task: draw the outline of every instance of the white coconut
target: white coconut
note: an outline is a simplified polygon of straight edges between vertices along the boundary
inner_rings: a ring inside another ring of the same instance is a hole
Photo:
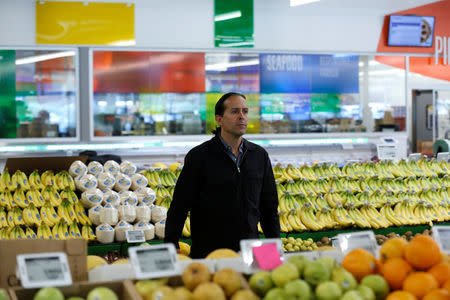
[[[155,228],[153,224],[144,221],[140,221],[134,225],[134,229],[137,230],[143,230],[144,232],[145,238],[146,240],[150,240],[154,239],[155,235]]]
[[[155,233],[158,238],[163,239],[165,236],[165,221],[166,221],[165,219],[155,224]]]
[[[167,218],[167,210],[165,207],[157,206],[153,206],[151,210],[151,220],[153,223],[157,223]]]
[[[85,174],[78,179],[79,185],[79,189],[83,192],[90,189],[94,189],[97,188],[97,179],[94,175],[90,174]]]
[[[127,191],[121,191],[118,193],[121,204],[124,204],[126,200],[131,199],[135,199],[137,203],[137,196],[134,192],[126,190]],[[130,201],[127,202],[135,202],[130,200]]]
[[[96,234],[97,240],[101,243],[110,243],[114,242],[115,231],[113,227],[111,225],[107,224],[102,224],[96,227]]]
[[[81,198],[81,202],[83,203],[84,207],[89,208],[96,206],[102,203],[103,197],[103,192],[100,190],[96,188],[92,189],[89,189],[82,193]]]
[[[118,173],[116,177],[116,181],[114,187],[115,190],[119,192],[122,191],[127,190],[129,189],[131,185],[131,181],[130,177],[122,173]]]
[[[136,220],[140,222],[141,221],[150,222],[151,218],[151,211],[150,207],[144,204],[139,204],[136,208]]]
[[[103,208],[101,205],[96,205],[98,206],[93,207],[88,210],[88,216],[91,221],[94,225],[99,225],[101,224],[100,219],[100,213]]]
[[[108,188],[103,190],[103,204],[110,204],[116,208],[118,208],[121,203],[120,202],[120,198],[117,192],[116,192]]]
[[[155,191],[148,187],[139,187],[135,192],[137,196],[139,203],[142,203],[147,205],[151,205],[156,199],[156,195]]]
[[[138,173],[136,174],[131,175],[131,186],[130,188],[134,191],[141,187],[145,187],[148,185],[148,181],[146,177],[141,174]]]
[[[79,160],[75,160],[70,166],[69,169],[69,173],[72,177],[76,177],[81,175],[85,175],[87,172],[87,167],[84,163]]]
[[[105,223],[111,225],[116,225],[118,221],[118,211],[115,207],[110,204],[106,204],[100,212],[100,221],[101,223]]]
[[[120,167],[118,163],[116,161],[112,160],[109,160],[104,164],[103,169],[106,172],[108,172],[114,175],[118,173],[120,171]]]
[[[135,164],[129,161],[125,161],[127,160],[123,161],[122,162],[120,165],[120,172],[121,172],[129,176],[130,176],[136,173],[137,168]]]
[[[103,190],[107,188],[111,188],[110,189],[114,187],[116,181],[114,176],[110,173],[106,172],[100,172],[97,177],[98,185],[101,190]]]
[[[127,222],[123,220],[120,220],[115,227],[115,237],[116,241],[126,241],[126,231],[131,230],[133,229],[133,225],[132,225]]]
[[[97,176],[102,172],[103,172],[103,165],[97,161],[92,161],[88,164],[87,168],[87,172],[92,175]]]
[[[135,221],[136,217],[136,206],[134,206],[127,204],[123,204],[125,205],[121,205],[118,210],[119,212],[119,216],[120,220],[123,220],[127,222],[132,223]]]

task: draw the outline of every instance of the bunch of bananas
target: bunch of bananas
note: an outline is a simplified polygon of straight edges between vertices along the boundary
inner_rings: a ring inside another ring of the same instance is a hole
[[[161,179],[160,179],[158,170],[155,168],[150,168],[152,169],[148,169],[140,171],[139,173],[143,175],[147,178],[148,182],[148,185],[153,188],[154,186],[161,185]]]
[[[170,194],[166,194],[162,199],[157,197],[155,201],[155,204],[158,206],[164,207],[168,210],[172,201],[172,198]]]
[[[161,184],[166,187],[175,186],[176,184],[177,178],[170,170],[166,168],[167,169],[162,169],[159,173],[159,177],[161,181]]]
[[[95,236],[90,226],[92,224],[76,194],[74,181],[67,171],[60,172],[55,175],[52,171],[45,171],[40,176],[38,171],[33,171],[28,178],[22,171],[16,171],[11,177],[7,168],[0,176],[0,239],[27,238],[59,239],[76,238],[83,238],[87,240],[94,240]],[[81,232],[78,224],[82,226]]]
[[[156,205],[160,205],[161,202],[168,197],[172,198],[170,193],[169,190],[162,185],[157,185],[153,187],[154,192],[155,190],[156,198],[155,203]]]

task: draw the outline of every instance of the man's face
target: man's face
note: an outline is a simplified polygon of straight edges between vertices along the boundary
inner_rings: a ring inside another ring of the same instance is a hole
[[[215,117],[216,121],[221,127],[223,131],[234,136],[239,137],[245,134],[247,128],[248,120],[248,106],[245,99],[240,96],[230,96],[224,103],[225,109],[223,116],[217,115]]]

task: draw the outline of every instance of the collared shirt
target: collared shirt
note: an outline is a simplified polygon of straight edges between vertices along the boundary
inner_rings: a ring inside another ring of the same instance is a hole
[[[239,168],[242,158],[243,154],[243,143],[241,140],[241,143],[239,147],[239,152],[238,157],[236,157],[232,150],[232,147],[225,142],[219,132],[219,136],[218,134],[220,140],[224,146],[228,155],[236,164]]]

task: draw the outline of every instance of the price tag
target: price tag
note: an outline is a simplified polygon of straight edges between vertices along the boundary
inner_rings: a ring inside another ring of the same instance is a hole
[[[449,152],[439,152],[437,155],[437,160],[438,162],[445,161],[447,162],[449,158]]]
[[[339,234],[337,236],[339,242],[339,246],[344,256],[349,252],[355,249],[360,248],[364,249],[370,252],[375,256],[378,257],[377,245],[375,237],[373,231],[363,231],[359,232],[355,232],[351,233]]]
[[[17,263],[19,276],[23,287],[28,288],[36,288],[50,286],[68,286],[72,285],[72,280],[69,266],[66,253],[60,252],[56,252],[52,253],[45,253],[25,254],[17,255]]]
[[[126,233],[127,242],[130,243],[137,243],[144,242],[146,241],[144,231],[142,230],[128,230],[124,233]]]
[[[381,160],[396,160],[398,156],[397,157],[398,148],[396,144],[378,144],[377,147],[377,155],[380,161]]]
[[[129,257],[137,279],[155,278],[172,276],[181,274],[176,251],[174,244],[167,244],[153,245],[149,247],[129,247]]]
[[[433,237],[437,242],[442,252],[447,253],[445,254],[450,254],[450,226],[433,226],[432,230],[433,232]]]
[[[418,161],[422,156],[422,154],[420,153],[413,153],[408,156],[408,161]]]
[[[240,243],[241,253],[245,267],[246,273],[254,273],[260,270],[267,270],[272,269],[281,264],[283,259],[283,254],[284,252],[282,246],[281,239],[251,239],[247,240],[241,240]]]

